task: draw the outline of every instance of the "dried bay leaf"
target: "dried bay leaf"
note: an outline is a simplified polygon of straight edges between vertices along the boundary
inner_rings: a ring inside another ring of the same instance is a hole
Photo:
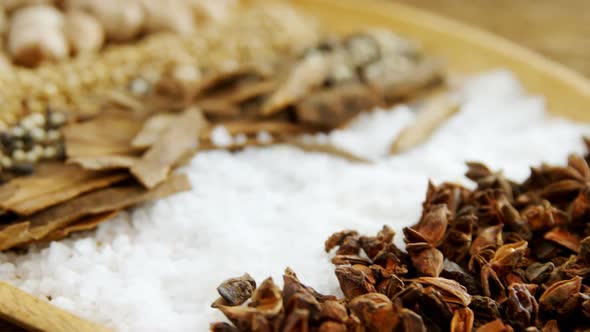
[[[17,178],[1,187],[0,188],[0,196],[3,196],[2,192],[12,192],[11,196],[0,203],[0,208],[8,211],[12,211],[21,215],[28,215],[48,207],[68,200],[86,192],[105,187],[129,177],[127,174],[119,173],[110,173],[89,171],[75,165],[66,165],[62,164],[53,166],[49,169],[28,177]]]
[[[422,143],[431,136],[434,131],[438,128],[449,118],[459,110],[459,105],[457,101],[452,99],[446,95],[438,95],[427,100],[424,106],[419,112],[414,123],[402,130],[392,144],[390,151],[392,154],[402,152],[414,147]]]
[[[148,190],[137,184],[130,184],[103,189],[88,193],[34,214],[23,221],[0,227],[0,250],[4,250],[29,241],[42,239],[57,230],[70,225],[83,216],[92,215],[120,209],[148,200],[152,200],[190,189],[190,183],[186,175],[174,175],[154,189]]]
[[[187,152],[195,149],[198,145],[200,132],[206,127],[207,123],[200,110],[193,108],[189,108],[170,125],[162,134],[159,139],[142,157],[131,169],[131,173],[147,188],[152,188],[166,179],[172,168],[176,164],[185,156]]]

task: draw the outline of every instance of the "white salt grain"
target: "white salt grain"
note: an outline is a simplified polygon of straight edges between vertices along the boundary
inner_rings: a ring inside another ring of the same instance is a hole
[[[267,144],[271,143],[273,138],[271,134],[265,131],[261,131],[257,133],[257,140],[258,142],[263,144]]]
[[[211,140],[214,145],[218,147],[226,147],[232,145],[233,141],[232,137],[224,126],[215,126],[211,132]]]
[[[478,77],[468,82],[461,111],[436,131],[428,142],[401,155],[387,156],[386,149],[395,135],[414,116],[406,107],[400,107],[394,112],[379,110],[362,116],[348,128],[320,138],[347,148],[355,153],[375,159],[373,164],[353,163],[324,154],[303,152],[291,147],[250,148],[236,155],[222,150],[199,153],[183,171],[190,176],[194,189],[123,213],[97,230],[44,248],[33,248],[27,255],[1,254],[0,276],[11,283],[42,298],[50,295],[54,304],[120,331],[205,331],[210,322],[222,319],[221,315],[208,306],[217,298],[215,288],[224,279],[248,272],[259,282],[271,274],[278,284],[285,266],[291,266],[304,282],[325,293],[339,293],[329,255],[323,252],[323,242],[332,232],[349,228],[373,235],[385,223],[397,230],[396,243],[402,243],[401,228],[417,222],[429,177],[437,183],[447,180],[466,183],[464,160],[479,160],[496,169],[503,167],[507,176],[520,181],[528,175],[529,166],[544,162],[564,164],[568,153],[584,151],[581,136],[590,133],[590,125],[577,124],[547,116],[542,99],[524,95],[518,83],[508,72],[495,72]],[[215,144],[224,145],[231,143],[231,138],[221,126],[214,134]]]

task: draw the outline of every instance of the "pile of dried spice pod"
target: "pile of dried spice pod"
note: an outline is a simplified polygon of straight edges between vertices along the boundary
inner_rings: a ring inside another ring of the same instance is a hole
[[[404,229],[405,252],[392,243],[394,233],[387,225],[375,236],[361,236],[353,229],[335,233],[325,243],[326,252],[337,248],[333,261],[344,299],[322,295],[300,283],[294,273],[288,269],[284,276],[284,286],[281,291],[269,278],[257,288],[253,279],[247,275],[225,281],[217,288],[221,297],[212,305],[224,313],[232,323],[214,323],[210,330],[220,332],[255,331],[316,331],[320,332],[365,331],[383,332],[406,331],[498,332],[503,331],[589,331],[590,324],[590,153],[584,157],[571,154],[565,167],[543,165],[531,168],[531,175],[522,183],[514,182],[478,163],[468,163],[467,176],[478,185],[474,191],[453,183],[429,184],[421,218],[416,225]],[[585,141],[590,151],[590,141]]]

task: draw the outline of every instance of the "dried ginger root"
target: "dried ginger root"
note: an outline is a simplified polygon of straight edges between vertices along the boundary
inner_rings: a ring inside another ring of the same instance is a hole
[[[94,17],[82,11],[77,10],[73,10],[66,13],[65,18],[65,31],[67,38],[74,53],[77,54],[88,53],[98,51],[103,45],[105,38],[105,33],[103,28],[99,21]]]
[[[8,33],[8,50],[12,58],[15,63],[30,66],[34,66],[46,60],[56,61],[66,58],[69,54],[69,46],[63,30],[64,28],[64,18],[62,13],[55,8],[47,5],[36,5],[19,9],[12,15]]]

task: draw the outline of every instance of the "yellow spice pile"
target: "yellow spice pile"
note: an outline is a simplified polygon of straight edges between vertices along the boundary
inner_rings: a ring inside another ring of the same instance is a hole
[[[0,63],[0,131],[17,122],[26,114],[44,112],[49,108],[61,111],[82,112],[93,107],[93,96],[102,91],[125,88],[137,77],[152,83],[164,73],[170,73],[184,80],[199,80],[202,71],[230,69],[245,63],[261,61],[271,61],[280,55],[292,54],[316,42],[319,36],[318,26],[313,20],[300,14],[288,5],[276,3],[254,6],[237,11],[225,22],[188,35],[156,34],[134,44],[111,46],[98,55],[81,56],[66,62],[44,65],[34,70]]]

